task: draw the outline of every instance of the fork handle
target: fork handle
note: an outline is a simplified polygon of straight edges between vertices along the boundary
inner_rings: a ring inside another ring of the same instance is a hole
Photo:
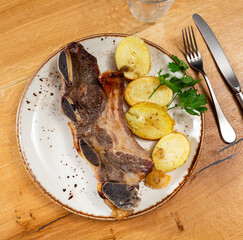
[[[215,95],[209,80],[207,76],[204,72],[201,72],[205,80],[209,90],[211,97],[213,101],[214,109],[215,107],[216,115],[217,119],[220,133],[223,140],[227,143],[233,143],[236,139],[236,134],[234,130],[228,121],[223,112],[221,108]]]
[[[243,94],[240,90],[240,92],[236,93],[236,96],[242,108],[243,108]]]

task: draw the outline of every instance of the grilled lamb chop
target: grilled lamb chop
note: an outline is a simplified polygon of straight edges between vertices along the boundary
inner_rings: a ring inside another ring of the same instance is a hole
[[[60,98],[60,106],[62,111],[70,120],[69,125],[73,135],[74,144],[79,154],[88,161],[94,172],[98,183],[97,188],[98,193],[113,210],[113,216],[120,219],[130,214],[139,205],[141,198],[138,190],[139,184],[142,180],[152,169],[154,165],[148,153],[136,142],[127,126],[126,120],[124,116],[123,107],[124,77],[122,73],[108,71],[104,73],[99,78],[99,70],[96,58],[87,52],[81,44],[74,42],[68,45],[60,54],[59,59],[59,69],[63,77],[62,92]]]

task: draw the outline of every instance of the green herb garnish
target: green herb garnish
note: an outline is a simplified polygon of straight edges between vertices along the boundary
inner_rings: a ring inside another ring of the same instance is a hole
[[[172,56],[172,59],[176,62],[171,62],[168,64],[168,68],[169,68],[171,72],[176,73],[174,72],[182,71],[184,75],[185,73],[185,71],[190,67],[182,60],[178,59],[178,57],[176,56]]]
[[[207,100],[205,94],[198,94],[197,90],[191,88],[182,92],[182,88],[190,87],[201,81],[201,79],[195,80],[190,76],[185,74],[189,67],[184,61],[179,59],[175,56],[172,56],[172,59],[176,62],[170,62],[168,65],[169,70],[174,73],[179,71],[183,72],[183,78],[178,78],[169,74],[162,74],[162,69],[158,73],[159,84],[149,97],[149,100],[161,85],[165,85],[172,89],[174,94],[171,102],[167,106],[168,110],[177,107],[183,107],[189,114],[194,115],[200,115],[196,111],[203,113],[208,109],[203,105],[207,104]],[[169,108],[170,105],[178,95],[180,102],[181,103],[173,107]]]
[[[171,109],[177,107],[183,107],[189,114],[194,115],[199,115],[195,110],[201,113],[202,113],[208,109],[202,105],[204,105],[207,103],[206,96],[203,94],[198,94],[196,89],[189,88],[191,89],[186,90],[183,92],[179,92],[178,95],[180,102],[180,104],[176,106],[169,108]]]

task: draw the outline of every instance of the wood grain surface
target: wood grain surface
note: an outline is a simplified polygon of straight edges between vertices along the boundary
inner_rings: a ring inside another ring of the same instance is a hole
[[[200,51],[204,60],[205,70],[210,80],[224,112],[237,134],[237,139],[235,143],[228,145],[223,142],[219,136],[210,100],[208,106],[209,110],[205,114],[205,135],[201,153],[196,167],[192,175],[182,189],[169,201],[158,209],[139,217],[122,221],[105,221],[93,220],[73,214],[69,212],[50,200],[33,182],[24,167],[16,142],[16,116],[19,100],[28,81],[38,66],[53,52],[70,41],[92,34],[111,32],[134,34],[156,43],[170,52],[184,59],[181,31],[183,27],[194,25],[192,18],[193,13],[199,13],[210,25],[222,46],[243,88],[243,0],[176,0],[167,14],[155,24],[144,24],[133,18],[128,8],[125,0],[99,0],[95,1],[81,0],[14,0],[10,1],[1,0],[0,9],[0,71],[1,75],[0,88],[0,125],[1,131],[0,140],[1,144],[0,151],[0,181],[1,185],[0,206],[0,239],[74,239],[125,240],[130,239],[134,240],[181,239],[243,239],[242,219],[243,215],[242,202],[242,177],[243,115],[240,106],[220,74],[199,32],[194,27]],[[198,85],[201,92],[209,94],[205,82],[203,81]],[[190,74],[195,77],[202,77],[197,73],[189,69]]]

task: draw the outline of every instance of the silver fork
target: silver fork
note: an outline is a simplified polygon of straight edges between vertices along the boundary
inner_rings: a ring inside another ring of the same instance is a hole
[[[209,90],[215,110],[216,114],[216,118],[218,123],[219,131],[223,140],[227,143],[231,143],[235,141],[236,139],[236,135],[234,130],[228,121],[223,112],[221,108],[215,95],[209,80],[203,69],[203,62],[197,46],[196,40],[194,34],[192,26],[191,25],[191,30],[188,26],[188,29],[182,30],[182,33],[185,50],[186,58],[190,66],[201,73],[203,76],[205,80]]]

